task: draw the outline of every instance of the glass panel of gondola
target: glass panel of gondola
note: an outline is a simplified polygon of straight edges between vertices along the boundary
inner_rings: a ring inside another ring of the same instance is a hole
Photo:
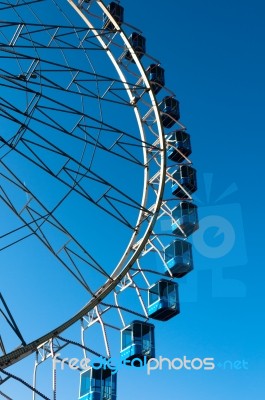
[[[190,135],[186,132],[182,130],[178,130],[171,133],[167,138],[168,148],[167,153],[167,157],[171,160],[178,163],[182,162],[190,155],[192,151],[191,146]]]
[[[106,380],[105,378],[105,386],[103,388],[102,396],[102,400],[108,400],[112,398],[112,394],[111,383],[110,377],[109,376]]]
[[[79,400],[116,400],[117,390],[117,374],[113,374],[109,368],[101,367],[94,365],[98,368],[90,368],[80,374],[80,385]]]
[[[133,340],[132,333],[132,328],[130,327],[128,328],[123,331],[122,338],[122,349],[128,348],[127,347],[132,345],[132,338]]]
[[[120,25],[123,23],[124,17],[124,9],[122,6],[115,2],[111,2],[107,7],[109,12],[110,12],[111,16],[113,16],[116,22]],[[106,14],[103,14],[103,28],[106,29],[110,30],[114,30],[115,28]]]
[[[171,223],[172,233],[177,236],[184,238],[189,236],[199,228],[197,205],[193,204],[182,200],[172,212],[172,225]]]
[[[150,326],[145,324],[143,325],[142,326],[142,338],[143,354],[149,357],[152,351],[153,339],[153,331],[154,330],[150,329]]]
[[[190,166],[188,165],[179,165],[176,169],[175,171],[172,175],[173,178],[172,183],[172,194],[181,199],[187,199],[191,197],[189,196],[197,190],[197,185],[196,170]]]
[[[192,246],[189,242],[180,240],[174,240],[170,245],[165,248],[164,253],[164,257],[167,267],[165,270],[165,275],[170,275],[169,269],[173,277],[180,278],[187,274],[193,269]]]
[[[135,32],[134,32],[130,35],[129,40],[129,41],[137,56],[141,59],[142,57],[146,52],[146,38],[141,35]],[[125,57],[126,59],[131,61],[134,62],[132,55],[129,50],[125,52]]]
[[[167,297],[168,307],[171,308],[175,308],[179,306],[178,291],[178,284],[176,283],[171,282],[167,284]]]
[[[162,321],[166,321],[176,315],[180,312],[179,308],[178,291],[178,284],[174,282],[162,279],[155,284],[149,289],[149,296],[148,313],[149,317],[158,320]],[[154,297],[151,293],[158,292],[158,296]]]
[[[94,393],[100,393],[101,391],[101,369],[91,369],[91,392]]]
[[[171,128],[180,118],[180,116],[179,101],[173,97],[169,96],[166,96],[162,101],[159,107],[162,112],[161,115],[161,119],[164,127],[169,128]]]
[[[165,73],[164,69],[160,66],[156,64],[151,64],[146,71],[148,77],[153,91],[156,95],[164,86],[165,84]]]
[[[135,359],[144,360],[145,357],[147,360],[154,357],[154,325],[145,322],[139,321],[133,321],[130,325],[121,331],[122,340],[122,344],[127,344],[123,337],[127,331],[132,331],[132,339],[131,343],[126,347],[122,347],[120,355],[122,361],[127,360],[131,360],[131,361]],[[133,364],[136,366],[140,366],[139,362]]]
[[[153,304],[160,300],[159,291],[159,283],[158,283],[154,285],[148,290],[149,305],[152,304]]]
[[[133,338],[134,344],[138,345],[142,345],[142,325],[139,323],[135,322],[133,325]]]
[[[90,370],[88,371],[84,371],[84,372],[80,374],[80,386],[79,395],[79,399],[85,399],[84,395],[85,397],[90,391],[90,386],[91,382],[90,375]]]

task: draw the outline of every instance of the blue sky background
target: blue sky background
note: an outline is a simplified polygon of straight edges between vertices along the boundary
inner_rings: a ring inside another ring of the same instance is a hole
[[[264,133],[265,60],[264,47],[265,30],[264,26],[265,6],[262,0],[245,1],[194,0],[180,1],[123,0],[126,21],[140,28],[147,39],[147,53],[160,60],[166,72],[166,86],[175,92],[180,102],[181,120],[187,127],[192,139],[193,152],[191,157],[198,172],[199,189],[196,196],[203,228],[193,236],[195,270],[180,282],[181,314],[165,324],[156,324],[156,355],[171,358],[214,357],[216,364],[215,371],[153,371],[149,377],[144,370],[128,369],[120,371],[118,378],[118,399],[134,400],[167,398],[186,400],[262,400],[265,394],[264,383],[265,374],[264,347],[264,252],[263,227],[264,223],[263,196],[264,192],[262,174],[264,167],[263,159]],[[40,253],[38,268],[44,272],[51,258]],[[51,301],[42,311],[43,320],[47,319],[54,306]],[[62,275],[48,273],[45,278],[59,284]],[[14,287],[27,278],[21,269]],[[234,244],[228,251],[223,244],[232,240]],[[33,288],[32,296],[38,296],[38,286]],[[63,299],[59,297],[57,306],[63,307]],[[15,256],[10,250],[9,264]]]

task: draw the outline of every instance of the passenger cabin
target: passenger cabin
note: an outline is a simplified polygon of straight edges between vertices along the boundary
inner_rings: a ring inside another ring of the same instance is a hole
[[[167,153],[167,157],[171,160],[176,162],[179,163],[183,162],[191,153],[192,151],[191,146],[190,135],[186,132],[182,130],[178,130],[173,132],[167,137],[168,148]]]
[[[131,361],[131,365],[137,366],[141,366],[141,362],[147,361],[151,358],[155,357],[154,332],[154,325],[143,321],[134,320],[130,325],[124,328],[121,332],[121,354],[120,352],[121,361],[127,360]]]
[[[146,51],[146,39],[141,35],[135,32],[134,32],[130,35],[129,40],[129,41],[136,54],[139,57],[137,58],[142,58]],[[130,61],[134,62],[131,52],[128,50],[125,54],[125,58]]]
[[[107,8],[111,15],[115,20],[118,24],[119,26],[123,23],[124,19],[124,8],[117,3],[115,2],[111,2],[107,7]],[[110,30],[114,30],[115,28],[113,24],[110,20],[108,16],[105,14],[103,14],[103,28],[106,29]]]
[[[151,87],[154,93],[157,94],[165,85],[165,72],[163,68],[156,64],[151,64],[146,71],[148,78],[150,82]]]
[[[164,259],[166,263],[167,267],[165,270],[165,275],[170,275],[168,268],[174,277],[180,278],[188,273],[193,269],[192,246],[189,242],[181,240],[174,240],[170,245],[165,248],[164,253]]]
[[[188,165],[179,165],[175,171],[172,176],[173,177],[172,182],[172,194],[181,199],[187,199],[191,197],[189,196],[197,190],[197,185],[196,170],[190,166]]]
[[[148,313],[149,317],[155,319],[155,320],[166,321],[178,314],[179,314],[180,310],[179,304],[178,285],[177,283],[163,279],[162,279],[149,288],[148,293]]]
[[[112,374],[112,371],[110,369],[102,367],[97,369],[91,367],[87,370],[80,373],[80,379],[79,400],[117,400],[117,374]]]
[[[169,128],[171,128],[180,118],[180,116],[179,101],[173,97],[169,96],[166,96],[162,101],[159,107],[162,113],[161,114],[161,119],[164,127]]]
[[[173,209],[172,214],[173,218],[171,227],[172,229],[172,233],[177,236],[184,238],[189,236],[198,229],[199,225],[198,216],[198,209],[196,205],[186,201],[181,201],[176,208]]]

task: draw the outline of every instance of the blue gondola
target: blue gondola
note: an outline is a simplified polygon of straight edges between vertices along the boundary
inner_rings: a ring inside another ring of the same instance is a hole
[[[117,400],[117,374],[112,374],[112,371],[110,369],[102,367],[98,369],[92,368],[92,367],[85,371],[80,374],[80,379],[79,400]]]
[[[110,11],[111,16],[113,16],[116,22],[120,25],[123,23],[124,17],[124,8],[117,3],[116,2],[112,2],[107,6],[109,13]],[[114,26],[111,22],[106,14],[103,14],[103,27],[104,29],[113,30],[116,28]]]
[[[137,58],[142,58],[146,51],[146,39],[141,35],[135,32],[134,32],[130,35],[129,40],[129,41],[136,54],[139,57]],[[133,59],[131,54],[129,50],[125,53],[125,58],[133,62]]]
[[[164,257],[166,264],[168,268],[165,268],[165,274],[170,276],[168,269],[170,270],[173,276],[177,278],[181,278],[188,273],[193,269],[192,246],[189,242],[180,240],[174,240],[170,245],[166,247],[164,253]]]
[[[149,317],[158,320],[162,321],[166,321],[178,314],[179,314],[180,310],[179,304],[178,285],[177,283],[163,279],[152,285],[148,291],[148,313]]]
[[[171,160],[179,163],[184,161],[186,156],[187,157],[190,155],[192,151],[191,146],[190,135],[186,132],[182,130],[178,130],[173,132],[167,137],[167,142],[169,145],[169,147],[167,151],[167,157]]]
[[[172,233],[179,237],[187,237],[197,230],[199,226],[197,205],[196,205],[186,201],[181,201],[178,205],[172,212],[172,216],[173,218],[171,228],[172,226]]]
[[[152,324],[136,320],[128,326],[121,331],[121,354],[120,352],[121,361],[128,360],[135,366],[139,366],[143,365],[143,363],[151,358],[155,357],[154,336],[154,325]]]
[[[165,72],[163,68],[156,64],[151,64],[146,71],[148,77],[152,88],[155,94],[156,94],[164,87],[165,83]]]
[[[190,166],[188,165],[179,165],[173,174],[172,187],[172,194],[181,199],[185,199],[189,198],[189,196],[197,190],[197,185],[196,170]]]
[[[177,121],[180,119],[180,116],[179,101],[173,97],[169,96],[166,96],[162,101],[159,108],[162,112],[161,117],[162,122],[164,127],[169,128],[171,128],[175,123]]]

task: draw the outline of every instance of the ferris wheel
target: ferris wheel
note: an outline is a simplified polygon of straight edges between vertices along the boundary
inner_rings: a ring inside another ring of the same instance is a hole
[[[84,400],[116,400],[117,374],[108,366],[90,367],[89,362],[93,357],[107,362],[118,355],[122,364],[141,366],[155,356],[154,337],[155,321],[166,321],[180,313],[177,280],[193,269],[192,248],[187,239],[198,227],[197,207],[192,201],[192,194],[197,190],[196,173],[189,158],[191,151],[190,137],[180,119],[179,103],[173,92],[166,87],[165,72],[159,61],[147,53],[148,41],[140,30],[128,23],[125,9],[119,1],[107,3],[100,0],[13,0],[1,2],[0,41],[1,64],[0,71],[1,94],[0,105],[0,207],[3,218],[0,235],[1,263],[0,314],[0,396],[11,400],[18,392],[22,400],[31,394],[33,399],[59,399],[71,392],[67,387],[69,381],[77,398]]]

